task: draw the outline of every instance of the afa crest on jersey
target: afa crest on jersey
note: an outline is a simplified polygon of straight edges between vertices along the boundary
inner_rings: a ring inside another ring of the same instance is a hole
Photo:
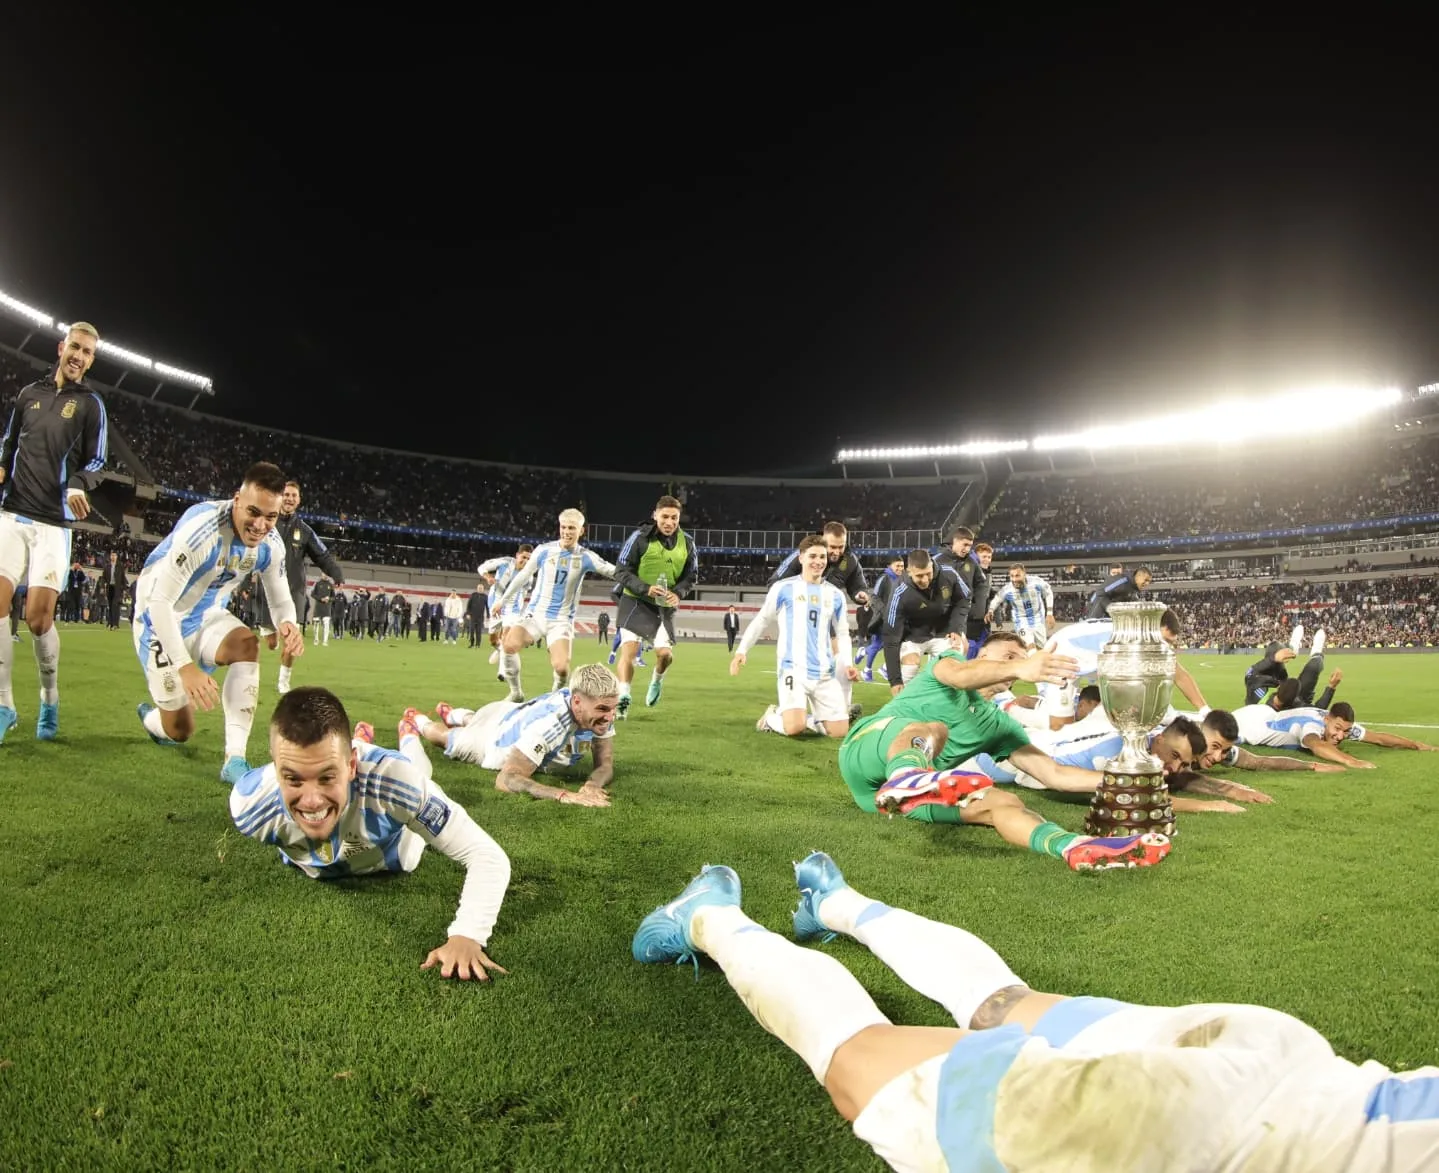
[[[941,599],[947,602],[951,596],[951,588],[947,586],[941,589]]]
[[[65,419],[72,418],[75,414],[77,406],[77,401],[71,400],[63,406],[61,413],[61,417]]]

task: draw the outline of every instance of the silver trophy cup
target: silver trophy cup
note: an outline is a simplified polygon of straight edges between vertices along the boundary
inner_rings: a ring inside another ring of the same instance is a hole
[[[1148,751],[1148,734],[1162,721],[1169,708],[1177,658],[1174,649],[1161,637],[1160,621],[1167,608],[1163,602],[1128,602],[1112,604],[1109,613],[1114,632],[1097,656],[1098,682],[1103,708],[1124,741],[1120,753],[1103,764],[1103,782],[1097,790],[1086,823],[1087,833],[1108,836],[1153,831],[1172,835],[1174,829],[1172,808],[1161,761]]]

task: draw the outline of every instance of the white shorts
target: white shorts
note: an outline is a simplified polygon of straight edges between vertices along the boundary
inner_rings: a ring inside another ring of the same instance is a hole
[[[1046,629],[1032,627],[1020,627],[1016,626],[1014,632],[1024,643],[1026,647],[1033,649],[1042,649],[1049,638]]]
[[[0,511],[0,575],[19,587],[28,567],[27,589],[46,589],[63,592],[68,584],[72,538],[71,531],[67,527],[22,518],[12,513]]]
[[[549,620],[536,616],[523,616],[506,622],[505,627],[517,627],[527,632],[534,642],[544,637],[548,647],[559,641],[572,641],[574,636],[573,620],[568,618]]]
[[[921,660],[926,656],[937,656],[951,649],[951,645],[948,637],[938,637],[922,642],[903,641],[900,649],[901,659],[911,656],[918,656]]]
[[[503,718],[521,706],[519,702],[500,700],[486,705],[476,711],[468,724],[450,729],[444,752],[450,759],[471,763],[490,770],[499,770],[508,756],[508,750],[495,748],[491,741]]]
[[[132,633],[136,652],[145,673],[151,698],[159,709],[178,712],[192,702],[180,681],[178,670],[163,653],[155,639],[147,617],[142,614],[132,622]],[[225,609],[215,609],[205,615],[198,630],[185,640],[185,651],[204,672],[212,673],[216,666],[215,657],[224,639],[234,630],[249,630],[234,614]]]
[[[672,649],[673,644],[666,626],[661,622],[651,645],[657,649]],[[625,628],[620,628],[619,635],[621,646],[628,643],[643,644],[648,637],[643,637]]]
[[[823,722],[843,721],[848,719],[848,708],[841,683],[835,676],[822,681],[810,681],[791,672],[783,672],[778,678],[778,708],[780,712],[791,710],[803,710],[808,706],[815,718]]]

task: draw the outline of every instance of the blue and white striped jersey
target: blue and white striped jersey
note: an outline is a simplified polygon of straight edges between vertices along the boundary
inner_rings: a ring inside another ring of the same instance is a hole
[[[578,764],[597,735],[592,731],[579,729],[570,707],[571,689],[563,688],[521,704],[499,722],[494,738],[494,746],[501,750],[515,749],[542,769],[565,768]],[[613,739],[615,729],[612,725],[599,739]]]
[[[1234,710],[1234,715],[1239,727],[1241,741],[1247,744],[1283,748],[1301,748],[1305,737],[1312,733],[1323,738],[1325,711],[1319,708],[1305,707],[1277,712],[1266,704],[1252,704]],[[1346,735],[1346,740],[1363,740],[1365,733],[1364,727],[1356,722]]]
[[[772,621],[778,624],[777,654],[778,668],[781,675],[792,673],[810,682],[819,682],[835,677],[837,664],[848,665],[853,661],[846,611],[846,596],[828,580],[813,585],[799,576],[778,581],[768,591],[764,604],[745,630],[738,651],[747,655]]]
[[[142,658],[156,641],[176,669],[194,661],[185,644],[198,633],[208,614],[225,609],[232,593],[251,572],[259,576],[275,625],[297,621],[286,574],[284,545],[273,529],[257,547],[247,547],[234,531],[231,499],[200,502],[186,510],[169,534],[152,550],[136,582],[134,622],[142,628],[138,645]]]
[[[582,583],[587,574],[594,573],[613,579],[615,575],[615,566],[584,547],[578,545],[571,550],[565,550],[557,540],[537,546],[526,566],[511,578],[500,598],[500,606],[504,608],[525,589],[529,588],[529,598],[523,609],[524,617],[547,621],[573,620],[577,611]]]
[[[989,606],[991,611],[1003,602],[1010,605],[1016,629],[1036,631],[1044,634],[1047,630],[1047,618],[1053,614],[1054,602],[1052,589],[1049,583],[1040,576],[1027,576],[1025,585],[1017,589],[1012,582],[1007,583],[991,597]]]
[[[480,575],[494,574],[494,580],[487,593],[490,613],[505,619],[518,619],[522,614],[525,600],[522,594],[513,599],[503,613],[497,609],[497,604],[506,587],[516,571],[514,557],[491,558],[477,568]]]
[[[231,789],[230,812],[235,826],[243,835],[278,847],[283,863],[295,866],[311,878],[326,879],[405,870],[401,862],[401,834],[407,829],[446,855],[461,862],[469,872],[450,934],[468,936],[484,946],[494,925],[509,877],[509,863],[502,850],[423,770],[395,750],[357,745],[357,773],[350,785],[350,799],[329,839],[317,842],[309,838],[287,808],[277,769],[273,763],[251,770]]]

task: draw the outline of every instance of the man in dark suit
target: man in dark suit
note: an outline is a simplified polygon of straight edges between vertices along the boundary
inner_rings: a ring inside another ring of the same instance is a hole
[[[70,622],[80,622],[82,617],[84,592],[86,585],[86,575],[79,560],[74,560],[69,573],[64,600],[64,613],[62,618]]]
[[[736,639],[740,630],[740,622],[736,607],[731,605],[725,615],[723,622],[729,652],[733,652]]]
[[[119,561],[116,551],[110,551],[108,562],[101,574],[107,601],[107,627],[114,629],[119,628],[121,605],[124,598],[128,580],[124,566]]]
[[[473,648],[483,643],[488,613],[488,600],[485,584],[481,582],[469,597],[466,607],[466,619],[469,647]]]

